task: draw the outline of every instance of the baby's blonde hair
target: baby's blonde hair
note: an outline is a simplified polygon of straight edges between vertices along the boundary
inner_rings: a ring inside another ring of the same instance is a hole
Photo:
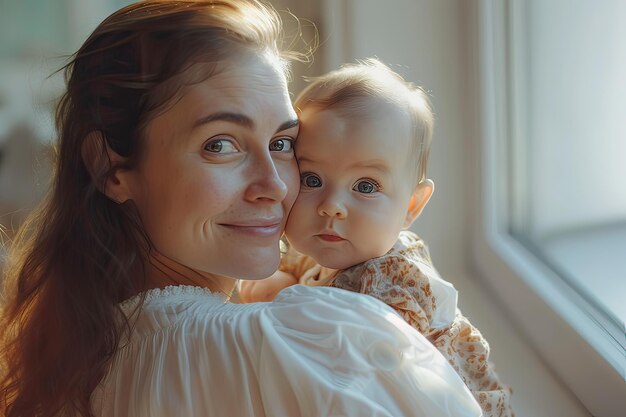
[[[322,76],[309,79],[310,83],[298,96],[294,104],[299,115],[304,109],[313,107],[316,111],[331,110],[336,111],[343,117],[351,120],[360,119],[366,120],[372,104],[381,101],[397,107],[399,111],[407,112],[412,121],[414,149],[418,150],[418,163],[415,170],[417,183],[426,179],[427,165],[434,125],[434,116],[428,96],[422,88],[404,80],[401,76],[377,59],[369,58],[354,64],[347,64]]]

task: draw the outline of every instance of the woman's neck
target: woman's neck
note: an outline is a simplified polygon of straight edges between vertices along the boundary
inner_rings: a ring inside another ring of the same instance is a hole
[[[225,295],[229,299],[233,292],[237,282],[234,278],[219,276],[204,272],[199,271],[184,265],[168,257],[153,249],[147,255],[145,265],[145,282],[141,287],[141,292],[151,289],[158,288],[163,288],[173,285],[186,285],[206,288],[215,293],[220,293]]]

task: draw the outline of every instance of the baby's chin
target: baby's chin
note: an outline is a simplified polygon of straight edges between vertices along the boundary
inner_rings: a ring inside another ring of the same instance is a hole
[[[344,256],[337,257],[335,256],[325,256],[322,255],[318,256],[311,256],[317,263],[323,267],[336,270],[344,270],[361,263],[369,259],[364,257],[358,258],[347,258]]]
[[[372,256],[368,254],[360,253],[355,253],[353,246],[351,250],[343,246],[334,248],[322,247],[313,244],[309,241],[304,241],[297,239],[290,239],[288,234],[287,237],[289,243],[296,251],[312,258],[318,264],[325,268],[337,270],[343,270],[362,263],[377,255]]]
[[[362,251],[355,253],[357,251],[341,251],[341,250],[329,252],[324,250],[308,255],[312,258],[320,265],[323,267],[336,270],[344,270],[363,263],[370,260],[383,256],[389,251],[380,249],[377,250],[370,250],[367,254]]]

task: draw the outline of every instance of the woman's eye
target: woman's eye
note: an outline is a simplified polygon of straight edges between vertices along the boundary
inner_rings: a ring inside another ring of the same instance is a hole
[[[270,143],[269,147],[270,151],[277,152],[291,152],[293,149],[293,139],[287,138],[283,138],[275,140],[271,143]]]
[[[301,175],[301,184],[306,187],[312,188],[316,188],[321,187],[322,183],[320,178],[314,174],[310,173],[306,173]]]
[[[365,194],[369,194],[379,190],[379,188],[377,184],[371,181],[367,180],[362,180],[357,183],[352,189],[356,191]]]
[[[205,143],[204,150],[212,153],[221,154],[235,153],[239,151],[235,145],[231,140],[225,139],[216,139]]]

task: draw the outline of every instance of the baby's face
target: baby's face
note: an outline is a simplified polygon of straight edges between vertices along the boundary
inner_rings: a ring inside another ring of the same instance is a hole
[[[312,257],[323,266],[335,269],[343,269],[372,258],[384,255],[393,245],[404,226],[410,199],[414,190],[413,173],[408,161],[414,162],[410,118],[388,105],[380,105],[367,120],[354,120],[339,115],[331,110],[305,109],[300,118],[300,132],[296,145],[296,154],[301,175],[300,193],[290,214],[286,228],[287,238],[296,250]]]

